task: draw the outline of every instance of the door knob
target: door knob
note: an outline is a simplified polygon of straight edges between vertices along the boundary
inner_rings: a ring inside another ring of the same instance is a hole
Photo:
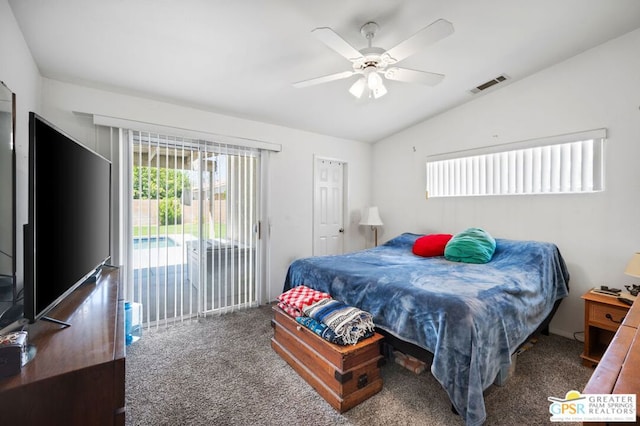
[[[340,233],[344,233],[344,228],[340,228],[339,231]]]

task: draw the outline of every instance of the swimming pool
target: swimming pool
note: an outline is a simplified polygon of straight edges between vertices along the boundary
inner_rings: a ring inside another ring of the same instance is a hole
[[[176,242],[172,239],[168,237],[162,236],[151,236],[147,237],[134,237],[133,242],[133,249],[145,249],[163,247],[172,247],[177,246]]]

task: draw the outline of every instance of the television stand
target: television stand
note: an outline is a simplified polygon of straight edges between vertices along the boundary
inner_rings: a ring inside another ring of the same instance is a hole
[[[16,375],[0,378],[0,404],[3,408],[0,423],[4,425],[33,425],[56,424],[68,426],[77,425],[110,425],[125,425],[125,356],[124,301],[119,297],[122,293],[119,269],[103,272],[96,285],[80,286],[70,294],[58,305],[51,310],[49,314],[74,325],[61,329],[47,321],[38,321],[28,326],[28,343],[38,350],[35,355]]]

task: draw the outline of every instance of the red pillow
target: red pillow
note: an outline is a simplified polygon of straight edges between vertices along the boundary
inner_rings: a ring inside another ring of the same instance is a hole
[[[445,246],[453,236],[452,234],[430,234],[418,238],[415,242],[412,249],[413,253],[419,256],[425,257],[444,256]]]

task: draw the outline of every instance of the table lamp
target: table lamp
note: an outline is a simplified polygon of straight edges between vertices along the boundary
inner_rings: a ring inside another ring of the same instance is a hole
[[[640,278],[640,252],[636,252],[629,261],[624,272],[625,274],[633,277]],[[634,285],[632,286],[625,286],[628,290],[633,296],[637,296],[640,290],[640,286]]]
[[[377,226],[382,226],[383,224],[379,215],[378,207],[368,207],[364,209],[362,219],[358,225],[370,226],[374,232],[375,240],[375,246],[378,246],[377,239]]]
[[[636,278],[640,277],[640,252],[636,252],[629,261],[627,265],[625,270],[625,274]]]

